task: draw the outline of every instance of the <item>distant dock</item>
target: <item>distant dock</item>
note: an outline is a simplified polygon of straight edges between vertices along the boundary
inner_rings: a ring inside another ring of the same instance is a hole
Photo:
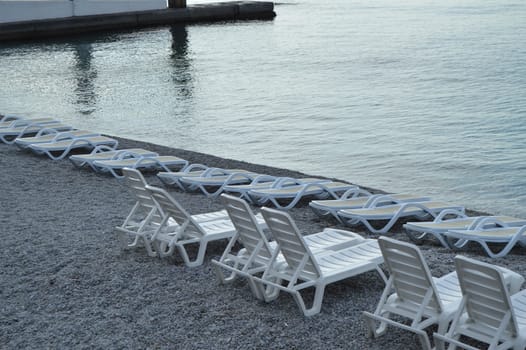
[[[164,9],[81,16],[4,23],[0,23],[0,41],[35,39],[99,31],[120,30],[170,24],[255,19],[271,19],[276,16],[273,2],[247,1],[239,1],[237,2],[223,2],[191,5],[183,8],[168,8]]]

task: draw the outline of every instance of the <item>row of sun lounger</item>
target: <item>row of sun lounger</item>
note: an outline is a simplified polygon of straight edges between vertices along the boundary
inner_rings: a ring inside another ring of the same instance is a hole
[[[408,194],[380,194],[374,195],[349,184],[334,183],[325,179],[301,179],[277,178],[267,175],[260,175],[238,170],[210,169],[201,169],[173,173],[161,172],[157,175],[165,183],[178,186],[186,190],[200,190],[209,197],[215,198],[222,193],[233,193],[257,205],[273,204],[277,208],[286,210],[292,208],[305,196],[320,195],[329,196],[334,199],[314,200],[308,203],[314,211],[323,216],[332,215],[343,224],[351,226],[363,225],[372,233],[386,234],[402,219],[412,218],[435,219],[431,222],[411,222],[404,225],[409,236],[417,242],[427,235],[434,235],[444,247],[460,249],[470,242],[478,242],[491,258],[505,256],[517,243],[524,243],[525,220],[511,217],[493,217],[471,218],[465,215],[463,206],[432,200],[428,197]],[[487,243],[505,243],[504,247],[495,253]],[[339,198],[333,189],[348,189]],[[419,232],[422,238],[418,239],[414,232]],[[281,204],[283,199],[289,200],[285,205]],[[248,184],[238,184],[243,181]]]
[[[321,216],[331,215],[346,225],[363,225],[371,232],[385,234],[401,219],[417,216],[435,218],[433,222],[426,222],[419,224],[409,223],[404,226],[409,236],[413,239],[418,240],[427,235],[434,235],[443,246],[451,248],[462,248],[472,241],[479,243],[491,258],[505,256],[516,244],[524,242],[522,227],[526,221],[520,219],[503,217],[487,218],[473,226],[473,219],[465,216],[463,207],[441,202],[432,201],[427,197],[404,194],[373,195],[355,186],[323,179],[309,178],[301,179],[281,178],[249,172],[242,169],[227,169],[209,168],[200,164],[189,165],[186,160],[171,156],[159,156],[157,153],[141,149],[130,149],[116,150],[117,141],[99,134],[82,130],[61,131],[61,123],[51,118],[19,119],[4,118],[0,122],[0,130],[4,130],[6,136],[11,129],[16,130],[21,126],[25,126],[28,133],[36,131],[27,127],[40,128],[36,136],[18,137],[8,141],[22,148],[28,148],[38,153],[45,154],[54,159],[62,159],[74,149],[79,148],[93,149],[92,153],[71,155],[69,159],[77,166],[88,166],[97,171],[109,173],[117,177],[122,177],[121,171],[124,167],[139,168],[155,168],[164,170],[157,175],[167,185],[175,185],[184,190],[199,190],[211,198],[216,198],[223,192],[234,193],[254,204],[260,205],[271,204],[280,209],[291,209],[304,197],[327,196],[332,199],[310,201],[310,207]],[[494,252],[487,243],[505,243],[504,249]],[[182,171],[176,172],[169,171],[174,167],[182,167]],[[379,227],[373,225],[379,222],[383,224]],[[345,190],[342,196],[338,194]]]
[[[320,312],[326,285],[367,272],[376,271],[386,285],[375,311],[364,311],[364,318],[371,337],[382,336],[391,325],[418,335],[423,349],[432,349],[426,328],[434,325],[438,327],[433,335],[437,348],[441,350],[446,343],[470,347],[462,342],[467,336],[488,344],[493,348],[525,347],[526,343],[526,291],[520,289],[525,279],[513,271],[460,256],[456,257],[456,271],[437,278],[432,276],[423,255],[417,246],[385,237],[377,239],[365,238],[351,231],[327,229],[315,234],[303,235],[287,212],[263,207],[260,214],[254,214],[247,201],[235,196],[223,194],[219,196],[226,210],[202,215],[201,219],[187,213],[174,197],[163,189],[148,185],[138,170],[124,169],[125,179],[137,198],[137,202],[124,224],[116,229],[126,247],[138,247],[140,241],[150,254],[162,256],[178,251],[188,266],[196,266],[203,262],[207,243],[213,240],[230,240],[224,252],[218,259],[212,259],[213,267],[221,283],[228,283],[240,278],[245,279],[256,299],[271,303],[282,291],[291,294],[305,316],[311,316]],[[187,246],[196,243],[199,247],[196,259],[189,258]],[[307,305],[302,292],[310,288],[315,288],[311,304]],[[387,269],[387,277],[381,267]]]
[[[416,218],[434,220],[405,223],[404,227],[410,238],[418,243],[427,236],[433,236],[445,247],[459,249],[471,242],[479,243],[490,257],[500,257],[506,255],[518,243],[523,245],[526,220],[502,216],[473,218],[465,215],[463,207],[448,203],[433,201],[428,197],[409,194],[372,194],[354,185],[318,178],[286,178],[250,172],[242,169],[228,169],[210,168],[200,164],[190,164],[186,160],[172,156],[161,156],[155,152],[138,148],[117,150],[118,141],[91,131],[73,129],[52,118],[22,118],[7,116],[0,120],[0,137],[14,136],[5,141],[40,154],[45,154],[54,159],[62,159],[68,156],[72,163],[78,167],[87,166],[98,172],[105,172],[119,178],[123,178],[122,169],[126,167],[138,169],[159,169],[158,178],[167,185],[177,187],[186,191],[200,191],[213,200],[223,193],[234,194],[258,206],[271,205],[283,210],[291,209],[305,198],[329,198],[312,200],[309,205],[319,216],[336,218],[339,222],[349,226],[363,226],[373,233],[386,234],[401,220]],[[76,149],[93,150],[87,154],[69,154]],[[504,247],[498,250],[489,246],[494,242]]]

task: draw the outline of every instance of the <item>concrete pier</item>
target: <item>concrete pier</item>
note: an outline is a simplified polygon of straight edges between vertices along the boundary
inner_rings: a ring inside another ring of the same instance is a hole
[[[171,8],[156,10],[99,15],[85,16],[6,23],[0,24],[0,41],[35,39],[56,36],[61,36],[98,31],[118,30],[170,24],[249,19],[271,19],[275,17],[274,6],[273,2],[247,1],[212,3],[192,5],[182,8]]]

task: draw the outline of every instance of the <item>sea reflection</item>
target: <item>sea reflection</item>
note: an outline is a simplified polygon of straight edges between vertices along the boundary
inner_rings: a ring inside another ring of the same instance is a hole
[[[188,56],[188,32],[185,25],[175,25],[170,28],[172,39],[170,59],[171,66],[173,67],[172,76],[172,80],[174,84],[177,100],[186,100],[192,96],[194,86],[193,85],[193,80],[191,72],[191,63]]]
[[[78,111],[83,114],[86,115],[92,114],[96,109],[97,99],[97,95],[95,91],[95,86],[94,82],[97,76],[97,69],[92,65],[93,55],[93,46],[91,42],[85,42],[81,43],[75,43],[72,45],[74,56],[74,77],[76,81],[75,93],[76,97],[76,103],[79,109]]]

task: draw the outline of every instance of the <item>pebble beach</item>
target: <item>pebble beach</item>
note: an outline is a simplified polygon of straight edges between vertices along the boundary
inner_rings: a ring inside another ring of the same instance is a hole
[[[188,269],[177,255],[162,259],[149,257],[143,249],[121,250],[113,228],[122,223],[134,203],[134,199],[120,181],[110,176],[76,168],[67,160],[53,161],[10,145],[0,144],[0,225],[1,229],[0,290],[0,349],[345,349],[420,349],[418,339],[411,334],[392,327],[383,338],[368,339],[361,311],[374,311],[385,284],[376,272],[370,272],[327,286],[321,313],[312,317],[304,317],[291,296],[283,293],[273,302],[265,303],[254,298],[244,279],[228,285],[220,285],[209,259],[220,257],[227,242],[217,242],[209,245],[204,265]],[[240,168],[273,175],[299,177],[316,175],[252,164],[205,154],[119,138],[119,148],[141,147],[166,155],[172,155],[197,163],[226,168]],[[453,271],[455,253],[430,241],[420,246],[435,277]],[[525,252],[519,245],[507,256],[496,260],[489,258],[474,244],[459,254],[506,267],[526,276]],[[312,212],[306,202],[288,211],[305,234],[318,232],[327,226],[348,230],[334,220],[321,219]],[[166,188],[192,214],[222,209],[220,201],[211,201],[199,193],[187,193],[174,188]],[[144,175],[149,184],[164,187],[153,172]],[[390,236],[405,241],[409,240],[399,225]],[[375,238],[358,227],[351,230]]]

